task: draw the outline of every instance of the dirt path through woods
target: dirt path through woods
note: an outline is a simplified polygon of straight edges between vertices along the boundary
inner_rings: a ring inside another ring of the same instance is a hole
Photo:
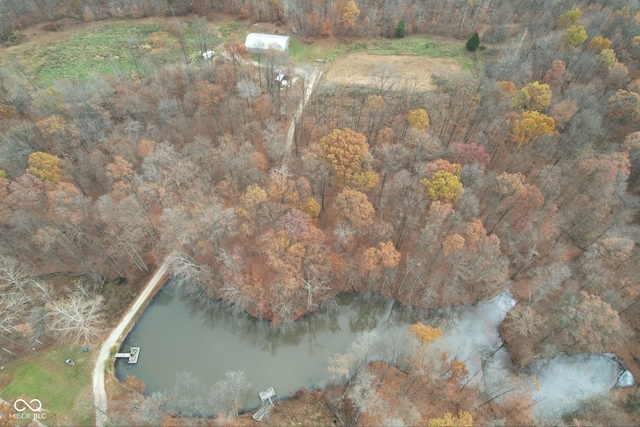
[[[168,268],[170,257],[167,258],[155,273],[145,288],[122,318],[120,322],[103,343],[98,354],[93,374],[93,394],[95,413],[95,426],[100,427],[105,426],[107,419],[107,396],[105,386],[105,373],[106,363],[112,363],[107,359],[109,358],[110,350],[114,345],[119,345],[124,334],[128,332],[131,326],[132,321],[154,292],[158,288],[164,283],[164,278]]]
[[[295,72],[303,75],[303,84],[307,84],[304,90],[304,95],[294,114],[292,121],[289,128],[286,141],[285,156],[290,155],[290,149],[294,138],[297,122],[302,115],[304,109],[315,87],[319,81],[322,75],[322,71],[314,68],[312,73],[306,73],[304,69],[295,69]]]

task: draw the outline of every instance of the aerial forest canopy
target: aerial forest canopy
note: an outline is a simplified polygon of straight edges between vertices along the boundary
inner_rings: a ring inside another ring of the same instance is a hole
[[[153,32],[149,46],[132,36],[127,41],[139,63],[128,73],[90,73],[82,79],[61,78],[45,86],[18,56],[2,62],[0,73],[0,333],[27,323],[38,338],[89,343],[99,335],[106,314],[117,316],[123,308],[105,286],[117,279],[140,278],[169,257],[173,274],[192,292],[225,300],[282,328],[342,292],[374,292],[414,307],[429,308],[478,302],[509,290],[519,302],[502,325],[502,335],[519,367],[562,353],[613,351],[640,331],[639,227],[640,157],[640,15],[637,2],[607,1],[325,1],[234,1],[134,0],[128,1],[0,0],[0,39],[8,44],[20,42],[22,28],[59,22],[166,16],[167,27]],[[424,91],[401,80],[390,65],[379,67],[368,83],[350,86],[319,82],[302,112],[297,109],[307,92],[313,65],[294,64],[285,53],[270,50],[252,56],[237,39],[223,41],[204,27],[222,12],[248,20],[276,22],[307,37],[394,37],[402,19],[404,40],[427,33],[460,38],[460,47],[478,30],[480,44],[463,70],[433,75],[434,90]],[[199,47],[220,43],[215,60],[193,60],[188,43],[195,40]],[[290,88],[284,88],[272,77],[285,68],[304,70]],[[47,285],[43,277],[61,272],[76,277],[73,286]],[[467,413],[452,413],[441,424],[467,423]],[[71,313],[80,313],[78,324],[64,323]],[[197,13],[190,25],[174,18]],[[639,348],[619,350],[630,358]]]

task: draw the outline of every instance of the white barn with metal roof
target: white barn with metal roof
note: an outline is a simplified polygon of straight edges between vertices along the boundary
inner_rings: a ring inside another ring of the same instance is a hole
[[[245,45],[249,50],[254,51],[272,49],[278,50],[286,52],[288,48],[290,36],[255,33],[249,33],[246,38]]]

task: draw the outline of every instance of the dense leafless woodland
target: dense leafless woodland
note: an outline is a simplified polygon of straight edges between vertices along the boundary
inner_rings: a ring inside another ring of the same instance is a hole
[[[172,253],[173,273],[194,286],[193,291],[224,299],[281,328],[343,291],[377,292],[406,304],[426,308],[475,302],[508,290],[519,300],[503,324],[503,337],[519,367],[561,353],[616,351],[637,374],[640,291],[638,233],[640,175],[640,18],[638,1],[505,1],[501,0],[355,1],[360,12],[352,26],[345,18],[350,1],[262,0],[0,0],[0,38],[9,39],[22,28],[70,17],[78,20],[195,14],[213,17],[220,11],[255,21],[278,21],[295,26],[305,35],[391,36],[400,19],[406,20],[408,33],[457,35],[479,30],[485,48],[482,68],[434,77],[437,89],[423,93],[394,80],[393,71],[378,68],[373,86],[347,87],[320,83],[299,121],[290,147],[285,138],[305,84],[281,90],[270,76],[289,61],[275,51],[261,55],[259,68],[249,62],[241,46],[228,43],[214,62],[161,67],[143,76],[93,76],[86,81],[62,81],[37,91],[18,63],[0,69],[0,290],[0,332],[4,345],[20,353],[17,328],[27,328],[40,339],[94,340],[104,319],[94,311],[104,305],[111,317],[122,309],[101,292],[106,282],[139,276]],[[72,286],[49,286],[44,275],[61,272],[77,277]],[[623,422],[638,422],[638,405],[619,414]],[[446,382],[450,395],[467,393]],[[76,325],[64,320],[73,311]],[[505,416],[510,423],[529,419]],[[580,7],[581,17],[566,12]]]

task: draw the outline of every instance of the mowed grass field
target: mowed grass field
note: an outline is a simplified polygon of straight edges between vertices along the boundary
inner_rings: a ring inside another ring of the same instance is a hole
[[[46,419],[42,421],[48,426],[93,425],[92,386],[93,348],[88,352],[82,352],[80,347],[64,345],[42,350],[32,355],[26,356],[7,365],[0,375],[4,377],[1,384],[0,397],[12,404],[16,398],[23,398],[28,402],[34,399],[40,399]],[[63,361],[68,358],[75,360],[75,367],[67,366]]]

